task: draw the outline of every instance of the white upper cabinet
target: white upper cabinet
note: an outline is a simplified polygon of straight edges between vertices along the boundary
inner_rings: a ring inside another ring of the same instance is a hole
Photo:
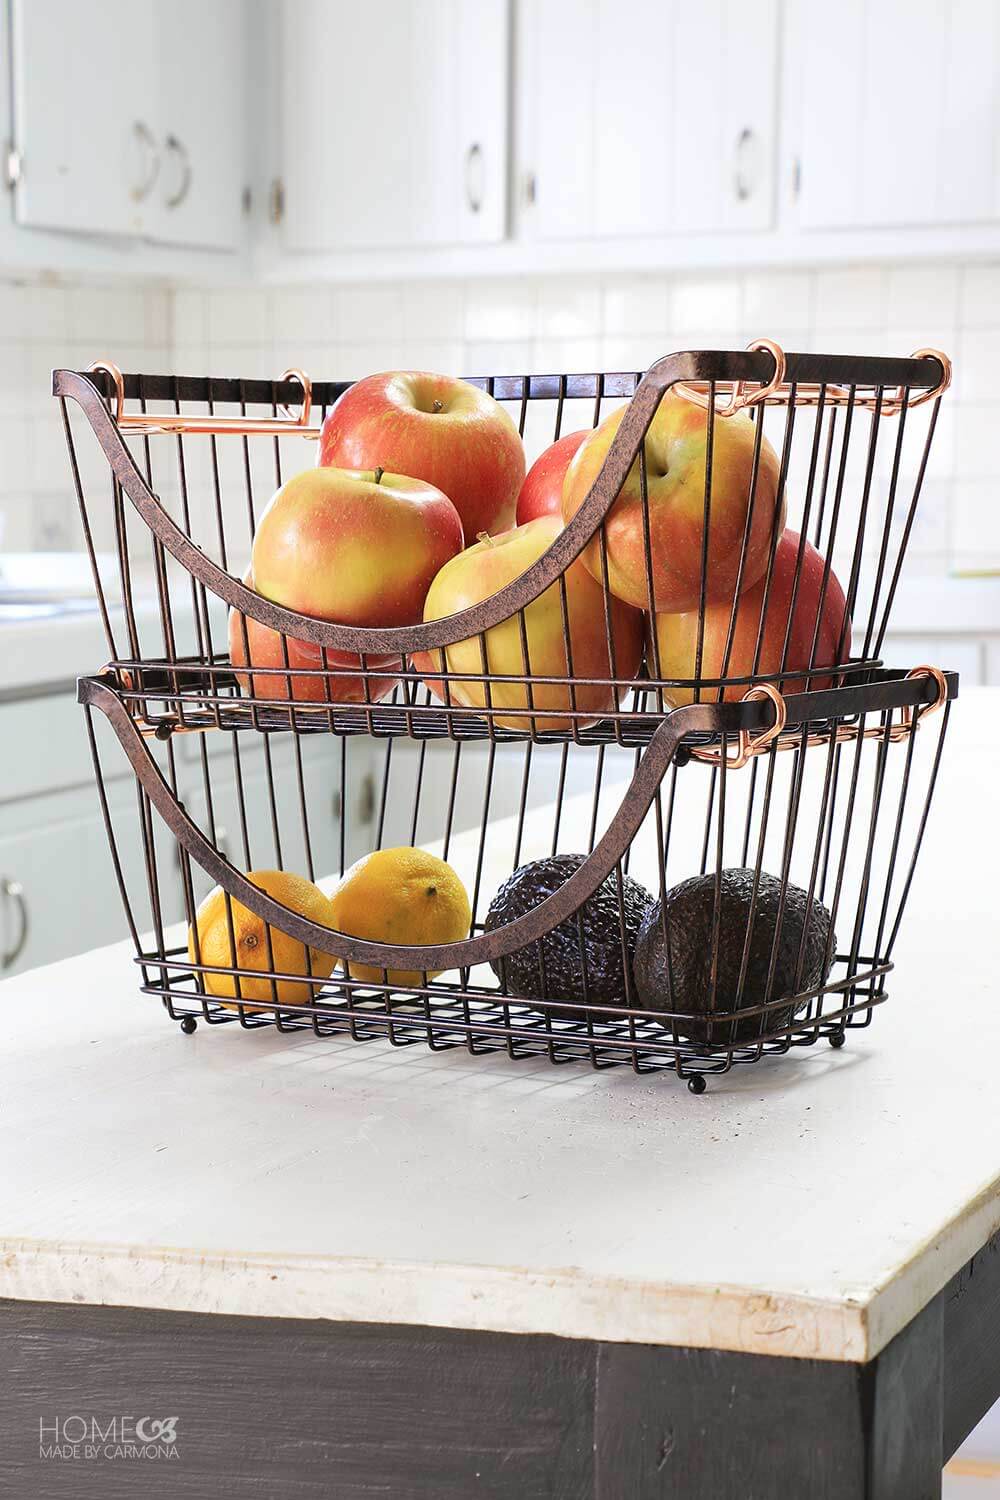
[[[155,131],[155,16],[149,0],[102,0],[101,5],[84,5],[75,0],[11,0],[14,143],[21,160],[14,201],[16,222],[37,228],[119,235],[143,234],[157,210],[154,194],[159,168],[159,149]]]
[[[242,239],[242,201],[244,185],[245,93],[246,67],[243,0],[172,0],[156,5],[159,100],[157,126],[160,168],[153,195],[157,211],[153,235],[162,242],[199,248],[235,249]]]
[[[499,242],[506,232],[507,97],[509,77],[509,0],[313,0],[282,0],[280,49],[283,239],[286,250],[310,252]]]
[[[799,145],[801,189],[800,226],[812,230],[963,225],[1000,220],[1000,5],[991,0],[842,0],[823,26],[807,23],[802,12],[793,8],[790,59],[801,91]]]
[[[77,0],[12,0],[13,142],[21,164],[14,198],[16,222],[34,228],[90,234],[139,237],[183,246],[232,249],[240,244],[243,173],[245,47],[242,0],[170,0],[104,0],[88,7]]]
[[[519,193],[522,224],[535,239],[554,240],[764,229],[773,223],[778,26],[777,0],[698,0],[632,0],[521,0],[519,12],[518,86],[522,132]]]

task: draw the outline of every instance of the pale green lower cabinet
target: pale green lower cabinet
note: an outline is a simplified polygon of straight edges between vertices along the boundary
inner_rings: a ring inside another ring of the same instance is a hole
[[[301,737],[301,788],[295,740],[289,735],[239,734],[246,836],[231,734],[180,735],[173,746],[178,793],[192,819],[242,869],[283,867],[318,878],[330,877],[377,845],[438,844],[446,832],[446,809],[452,801],[451,831],[479,828],[488,801],[491,822],[517,815],[522,800],[531,819],[551,819],[561,777],[570,793],[595,785],[597,750],[573,749],[566,759],[558,746],[500,745],[492,758],[486,743],[464,744],[459,751],[448,741],[429,743],[422,756],[418,743],[354,737],[343,742],[325,733]],[[6,800],[0,800],[0,950],[7,975],[129,936],[92,771],[84,714],[67,691],[0,705],[0,739]],[[185,917],[183,872],[178,848],[156,811],[152,812],[158,910],[154,910],[135,781],[114,735],[96,712],[94,720],[122,874],[140,934]],[[601,776],[606,813],[635,766],[631,752],[607,751]],[[561,849],[582,852],[591,830],[552,827]],[[211,879],[192,861],[191,876],[196,901],[209,890]],[[341,754],[347,757],[347,814],[342,838]],[[167,751],[154,741],[152,750],[166,773]],[[414,829],[418,778],[420,818]],[[206,795],[206,761],[211,800]]]
[[[129,930],[118,889],[88,747],[84,715],[67,692],[0,705],[1,786],[13,794],[0,798],[0,975],[8,975],[126,937]],[[279,863],[306,874],[309,869],[294,743],[288,735],[272,736],[269,743],[278,839],[276,848],[263,738],[243,734],[240,745],[251,867],[268,868]],[[113,735],[95,714],[105,785],[123,877],[140,932],[153,929],[154,917],[135,780]],[[328,735],[302,739],[302,778],[308,809],[312,868],[318,877],[338,872],[341,858],[340,743]],[[231,737],[214,733],[208,738],[212,802],[217,840],[242,869],[247,866]],[[351,812],[343,856],[349,863],[370,846],[372,792],[365,774],[371,758],[369,743],[362,739],[349,743]],[[183,881],[177,846],[154,809],[152,816],[160,920],[166,925],[184,917]],[[175,763],[179,794],[200,828],[210,829],[199,738],[191,735],[179,742]],[[193,866],[194,893],[201,898],[211,881]],[[165,750],[157,744],[154,751],[165,768]]]

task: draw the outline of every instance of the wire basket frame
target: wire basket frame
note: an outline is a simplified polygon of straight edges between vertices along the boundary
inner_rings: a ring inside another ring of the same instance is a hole
[[[119,375],[114,368],[54,374],[112,661],[81,685],[112,852],[146,990],[189,1028],[199,1019],[492,1051],[675,1071],[699,1090],[707,1074],[865,1025],[881,1001],[934,783],[956,678],[925,667],[914,677],[884,670],[880,655],[950,367],[943,355],[900,360],[794,355],[767,344],[749,352],[673,355],[646,373],[482,378],[476,383],[510,407],[530,448],[624,410],[591,491],[545,555],[498,595],[463,615],[406,627],[354,628],[297,614],[266,601],[241,583],[259,514],[274,487],[313,458],[307,439],[348,384],[311,382],[298,370],[275,382]],[[793,606],[809,545],[819,559],[820,599],[840,576],[855,643],[844,628],[834,658],[790,653],[788,635],[774,670],[761,671],[764,626],[739,672],[737,602],[722,622],[721,666],[710,675],[704,549],[693,673],[670,677],[659,660],[655,607],[644,628],[640,662],[618,672],[609,583],[608,515],[634,463],[640,481],[649,601],[659,602],[649,531],[648,432],[667,396],[704,413],[704,535],[710,535],[717,433],[728,421],[752,421],[752,459],[740,567],[748,554],[766,442],[774,449],[776,508],[766,540],[761,623],[777,566],[784,496],[797,534],[789,583]],[[708,877],[718,899],[732,870],[750,870],[749,935],[765,881],[777,881],[778,919],[768,980],[756,1005],[744,961],[735,993],[721,991],[715,961],[707,1021],[638,1001],[623,923],[618,936],[626,992],[610,1005],[588,991],[584,914],[608,883],[624,911],[626,880],[640,878],[668,928],[667,896],[683,878]],[[468,939],[428,949],[371,944],[306,923],[245,880],[265,863],[318,878],[340,874],[356,855],[393,842],[430,845],[461,867],[474,907]],[[211,880],[279,931],[338,960],[329,980],[268,967],[270,1004],[244,1002],[235,948],[221,970],[189,954],[184,930]],[[795,990],[767,998],[793,888],[824,904],[831,920],[822,983],[797,966]],[[604,671],[574,672],[565,578],[589,543],[597,549],[607,651]],[[579,865],[558,890],[517,921],[488,929],[490,896],[523,863],[573,852]],[[561,592],[565,668],[533,673],[524,612],[550,587]],[[276,665],[233,667],[227,647],[227,607],[277,633],[282,653]],[[547,938],[567,922],[577,925],[583,993],[567,998],[545,975]],[[142,869],[130,869],[125,847],[135,818],[109,793],[109,758],[124,751],[135,773]],[[490,629],[511,617],[521,622],[522,670],[498,672],[490,658]],[[524,995],[509,967],[522,953],[537,954],[539,973]],[[478,639],[479,671],[455,670],[447,648]],[[231,976],[236,1002],[222,1004],[205,983],[208,970]],[[90,487],[111,465],[110,502],[94,504]],[[381,969],[381,984],[352,976],[352,964]],[[605,694],[600,712],[579,702],[586,687]],[[419,971],[422,984],[393,981],[397,967]],[[912,733],[935,707],[937,732]],[[316,649],[311,667],[296,653],[304,642]]]

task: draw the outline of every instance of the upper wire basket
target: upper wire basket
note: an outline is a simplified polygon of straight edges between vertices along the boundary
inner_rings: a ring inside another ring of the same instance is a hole
[[[881,1000],[930,801],[956,679],[934,667],[886,669],[881,656],[950,365],[932,350],[909,359],[795,355],[765,341],[748,351],[673,354],[645,373],[486,377],[472,381],[509,410],[530,454],[569,430],[608,426],[607,448],[581,483],[574,513],[539,557],[489,596],[457,613],[401,625],[346,625],[274,604],[244,583],[260,515],[275,488],[314,460],[310,440],[350,382],[312,382],[299,370],[275,381],[120,375],[113,365],[53,373],[111,658],[102,673],[81,683],[112,851],[146,989],[192,1029],[197,1018],[445,1046],[676,1071],[700,1091],[706,1074],[867,1024]],[[342,874],[356,855],[398,844],[432,846],[460,872],[471,897],[469,936],[450,944],[393,944],[332,930],[275,900],[246,877],[269,866],[321,879]],[[681,459],[687,464],[687,561],[658,547],[659,485]],[[202,955],[175,921],[197,930],[198,901],[212,880],[225,892],[231,961]],[[108,720],[136,775],[140,861],[128,863],[135,813],[109,792],[109,755],[93,710]],[[237,950],[234,902],[264,922],[269,961],[249,969]],[[537,885],[522,908],[509,878],[529,865]],[[276,934],[301,945],[305,964],[290,964]],[[912,732],[936,708],[937,734]],[[548,637],[540,636],[537,610],[548,600]],[[632,494],[631,529],[620,525],[625,495]]]

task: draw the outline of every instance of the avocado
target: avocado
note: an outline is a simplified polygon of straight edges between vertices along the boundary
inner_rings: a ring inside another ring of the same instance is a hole
[[[742,993],[736,1006],[756,873],[752,868],[723,869],[717,884],[715,872],[685,880],[671,889],[665,899],[666,916],[659,900],[646,912],[635,948],[634,974],[641,1007],[675,1013],[677,1034],[687,1040],[718,1047],[757,1040],[761,1035],[783,1030],[793,1019],[793,1007],[779,1008],[738,1021],[701,1019],[708,1011],[731,1012],[820,987],[828,977],[837,941],[831,938],[831,915],[824,906],[796,885],[786,885],[772,984],[765,995],[781,901],[782,882],[765,872],[760,873]],[[712,1003],[713,935],[717,941],[717,965],[714,1007]]]
[[[511,993],[540,1001],[547,996],[583,1003],[616,1006],[636,1001],[631,972],[632,955],[642,919],[653,898],[634,878],[623,874],[621,911],[616,876],[611,873],[580,908],[540,939],[500,960],[491,961],[491,967]],[[583,855],[558,855],[522,865],[502,884],[492,900],[484,926],[487,932],[501,928],[532,910],[567,881],[588,857]],[[584,1022],[587,1015],[546,1003],[549,1014]],[[586,968],[586,993],[584,985],[584,964]],[[623,957],[622,931],[626,953]]]

